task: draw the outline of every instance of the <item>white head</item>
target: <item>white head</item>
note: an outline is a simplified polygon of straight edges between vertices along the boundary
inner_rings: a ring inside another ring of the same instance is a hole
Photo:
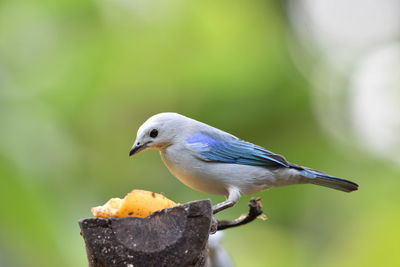
[[[180,114],[174,113],[160,113],[151,117],[139,127],[137,134],[136,139],[131,149],[129,154],[130,156],[139,152],[146,149],[153,149],[162,150],[164,149],[173,143],[178,133],[181,133],[184,128],[184,125],[192,120]]]

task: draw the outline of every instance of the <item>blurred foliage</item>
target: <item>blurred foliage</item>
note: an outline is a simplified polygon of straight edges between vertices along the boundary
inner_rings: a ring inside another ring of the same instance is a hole
[[[139,125],[151,115],[164,111],[175,111],[213,125],[284,155],[291,161],[323,170],[338,176],[351,178],[362,185],[359,192],[348,194],[311,186],[277,188],[256,195],[263,198],[265,212],[270,219],[225,232],[224,244],[237,266],[400,266],[400,222],[398,184],[399,168],[362,154],[357,148],[336,143],[327,137],[316,122],[309,101],[309,86],[293,65],[286,47],[290,33],[280,1],[219,1],[149,0],[41,1],[3,0],[0,4],[0,195],[2,206],[0,225],[0,266],[87,266],[83,241],[79,234],[78,219],[91,216],[89,208],[103,203],[111,197],[123,196],[134,187],[160,192],[179,203],[211,197],[186,187],[168,173],[156,152],[148,152],[129,159],[128,153]],[[233,218],[246,211],[248,195],[235,207],[219,215],[224,218]],[[212,197],[213,201],[221,201],[223,197]]]

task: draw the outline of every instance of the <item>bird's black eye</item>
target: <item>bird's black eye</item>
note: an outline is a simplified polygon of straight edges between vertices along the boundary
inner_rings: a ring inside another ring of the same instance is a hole
[[[158,133],[158,130],[157,129],[153,129],[152,131],[151,129],[150,136],[150,137],[154,138],[157,137]]]

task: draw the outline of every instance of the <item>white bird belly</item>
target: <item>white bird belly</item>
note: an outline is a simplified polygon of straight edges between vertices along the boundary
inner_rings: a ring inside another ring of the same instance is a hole
[[[178,151],[174,149],[168,149],[161,153],[162,159],[172,174],[180,180],[184,184],[196,190],[212,194],[221,195],[228,195],[229,188],[237,188],[243,194],[251,194],[271,187],[295,183],[284,178],[285,175],[280,175],[282,171],[270,169],[265,167],[244,165],[203,161],[197,158],[192,153],[184,153],[182,150]]]
[[[228,193],[225,183],[221,180],[205,171],[205,166],[201,166],[203,165],[198,162],[194,162],[187,159],[189,158],[179,157],[180,158],[174,157],[172,158],[167,156],[167,153],[162,153],[162,158],[169,171],[184,184],[192,188],[193,189],[211,194],[220,195],[227,195]]]

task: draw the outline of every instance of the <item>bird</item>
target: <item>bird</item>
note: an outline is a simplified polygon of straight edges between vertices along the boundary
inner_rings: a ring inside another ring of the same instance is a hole
[[[226,200],[213,206],[213,214],[234,206],[239,200],[241,196],[251,194],[275,187],[299,184],[312,184],[326,187],[346,192],[351,192],[358,189],[358,184],[348,180],[329,175],[323,172],[291,163],[282,156],[262,147],[240,139],[233,135],[209,125],[174,112],[165,112],[154,115],[148,119],[139,127],[134,143],[129,152],[129,157],[145,150],[151,149],[158,150],[164,163],[170,172],[179,180],[192,189],[214,195],[226,196]]]

